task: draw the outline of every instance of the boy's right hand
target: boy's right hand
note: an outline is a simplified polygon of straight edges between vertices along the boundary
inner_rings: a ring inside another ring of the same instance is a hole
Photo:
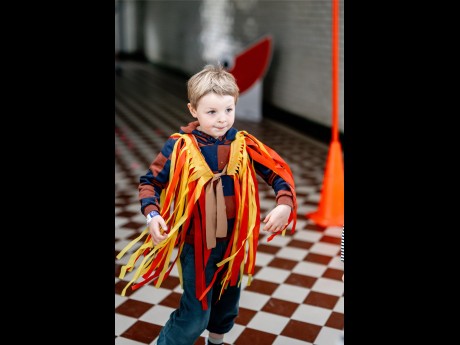
[[[162,241],[167,238],[167,234],[163,231],[167,231],[167,227],[166,223],[163,218],[159,215],[152,217],[148,226],[150,234],[151,234],[154,246],[158,245]]]

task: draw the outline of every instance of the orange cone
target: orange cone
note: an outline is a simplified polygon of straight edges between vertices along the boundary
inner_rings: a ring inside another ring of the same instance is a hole
[[[339,56],[339,0],[332,0],[332,14],[333,18],[332,23],[333,42],[332,49],[332,83],[333,87],[332,92],[332,138],[325,171],[319,208],[316,212],[306,214],[305,216],[313,221],[317,224],[323,227],[334,226],[344,226],[344,174],[342,152],[340,143],[338,140],[338,112]]]
[[[344,175],[342,151],[340,141],[334,140],[330,143],[330,148],[327,160],[320,201],[318,210],[314,212],[305,214],[307,218],[309,218],[317,224],[323,227],[334,226],[344,226]]]

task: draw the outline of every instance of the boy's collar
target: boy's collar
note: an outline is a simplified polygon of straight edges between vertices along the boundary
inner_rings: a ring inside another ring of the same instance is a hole
[[[189,123],[188,124],[188,125],[180,127],[181,131],[184,133],[188,134],[192,134],[194,132],[192,131],[197,131],[200,135],[200,136],[205,138],[207,139],[211,138],[215,139],[213,137],[205,133],[198,130],[196,129],[199,125],[199,121],[194,121]],[[231,127],[224,136],[217,138],[221,141],[225,138],[228,140],[234,140],[237,132],[236,128]]]

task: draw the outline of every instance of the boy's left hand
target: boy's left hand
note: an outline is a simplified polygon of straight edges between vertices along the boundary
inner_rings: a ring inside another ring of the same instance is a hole
[[[275,207],[265,218],[262,223],[266,223],[263,229],[265,231],[269,231],[274,232],[279,231],[283,229],[288,225],[288,221],[291,211],[291,207],[288,205],[280,204]]]

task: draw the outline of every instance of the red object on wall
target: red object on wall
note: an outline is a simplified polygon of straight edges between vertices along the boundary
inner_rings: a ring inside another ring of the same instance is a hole
[[[256,83],[260,79],[263,77],[270,63],[272,44],[272,36],[267,35],[241,53],[236,55],[234,59],[233,68],[228,71],[234,75],[241,94],[243,93]]]

